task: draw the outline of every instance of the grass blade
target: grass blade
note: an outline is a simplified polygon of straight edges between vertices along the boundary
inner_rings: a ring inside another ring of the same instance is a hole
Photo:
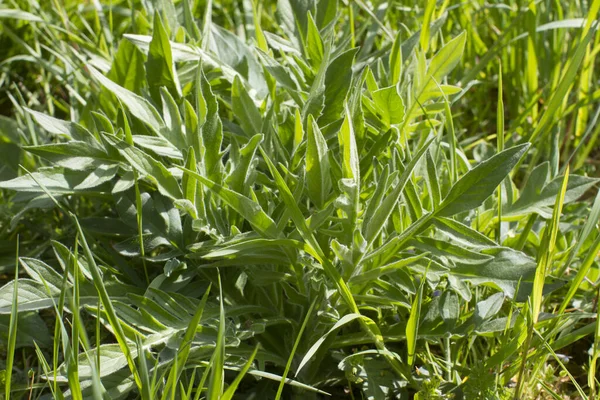
[[[18,320],[18,284],[19,276],[18,278],[19,270],[19,239],[17,238],[15,262],[15,273],[12,304],[10,318],[8,337],[6,365],[5,386],[5,398],[8,400],[11,398],[12,376],[16,344]]]
[[[211,363],[211,372],[208,385],[207,398],[209,400],[219,400],[223,392],[224,378],[225,346],[225,316],[223,304],[223,293],[220,273],[218,274],[219,290],[219,322],[217,336],[217,340]]]
[[[220,398],[220,400],[231,400],[235,393],[239,385],[243,378],[250,369],[256,356],[258,352],[259,346],[257,345],[246,363],[234,380]]]
[[[276,395],[275,400],[279,400],[281,396],[286,379],[290,369],[295,354],[309,319],[312,315],[317,299],[315,298],[308,310],[304,320],[296,338],[295,342],[289,357],[280,383]]]

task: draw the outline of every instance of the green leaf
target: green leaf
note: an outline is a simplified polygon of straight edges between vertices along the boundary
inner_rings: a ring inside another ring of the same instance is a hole
[[[18,301],[14,303],[13,298],[15,291],[14,281],[8,283],[0,288],[0,314],[10,314],[13,304],[18,304],[18,312],[33,311],[52,307],[54,303],[51,296],[55,296],[56,301],[60,292],[59,290],[50,290],[50,294],[48,294],[44,285],[30,279],[22,278],[18,284]]]
[[[478,249],[487,248],[496,246],[496,243],[481,233],[459,222],[449,218],[438,217],[433,221],[436,227],[453,241],[462,246]]]
[[[223,303],[223,294],[220,274],[218,275],[219,287],[219,321],[216,344],[213,355],[211,358],[211,373],[208,385],[207,394],[207,399],[212,400],[219,400],[223,392],[224,378],[225,348],[225,315]]]
[[[551,208],[560,189],[563,178],[563,176],[559,176],[548,182],[549,172],[549,162],[544,162],[536,167],[532,172],[518,199],[512,204],[504,208],[504,217],[525,215],[532,213],[536,213],[545,218],[550,218],[552,213]],[[567,204],[576,200],[584,194],[589,189],[597,183],[598,179],[591,178],[579,175],[570,175],[565,195],[564,203]]]
[[[462,246],[453,244],[444,240],[439,240],[424,236],[419,236],[409,241],[410,245],[439,257],[443,257],[448,260],[468,264],[478,264],[483,263],[491,259],[491,256],[474,251],[466,249]]]
[[[393,273],[398,270],[405,268],[416,262],[429,255],[429,253],[423,253],[413,257],[407,257],[401,260],[396,261],[386,265],[372,269],[366,271],[358,274],[351,277],[349,283],[355,284],[372,282],[376,282],[379,278],[389,274]]]
[[[355,184],[358,185],[360,181],[360,167],[357,147],[350,112],[346,105],[346,115],[338,136],[341,148],[342,148],[342,178],[350,180]]]
[[[377,108],[378,113],[382,114],[382,122],[388,127],[392,124],[400,124],[404,120],[405,110],[404,102],[398,93],[396,85],[384,88],[372,92],[373,99]]]
[[[432,204],[432,209],[434,209],[439,205],[441,201],[441,197],[439,181],[438,175],[435,163],[431,154],[431,152],[427,152],[426,157],[427,184],[431,196],[430,201]]]
[[[144,176],[152,180],[156,185],[161,194],[172,199],[179,199],[183,197],[181,189],[177,181],[170,171],[160,162],[156,160],[142,151],[112,136],[104,134],[103,137],[106,141],[118,150],[121,155],[125,158],[134,169]]]
[[[433,14],[435,10],[436,2],[435,0],[428,0],[425,7],[424,14],[420,36],[420,45],[424,52],[427,52],[429,48],[430,34],[430,24]]]
[[[160,94],[159,89],[163,86],[167,87],[172,95],[177,98],[181,97],[181,90],[171,51],[168,35],[163,24],[161,16],[157,11],[154,16],[154,26],[152,40],[149,45],[148,58],[146,65],[146,78],[155,102],[160,103]]]
[[[239,193],[246,193],[249,186],[247,181],[249,172],[249,168],[253,161],[254,160],[257,149],[262,142],[264,137],[262,134],[255,134],[248,142],[245,146],[240,149],[237,155],[238,160],[234,160],[232,173],[227,177],[226,181],[230,188],[232,190]]]
[[[419,103],[422,105],[429,95],[426,93],[438,91],[437,84],[442,82],[442,79],[446,76],[456,67],[462,56],[466,41],[466,33],[462,32],[461,34],[448,42],[437,52],[430,62],[421,84],[417,89],[416,94]],[[418,108],[413,105],[411,115]]]
[[[463,176],[459,181],[455,183],[446,197],[435,212],[437,216],[443,216],[448,217],[464,211],[472,210],[481,205],[494,191],[500,183],[510,172],[523,156],[529,147],[529,144],[523,144],[505,150],[497,154],[482,162]]]
[[[108,163],[114,162],[117,160],[112,160],[107,153],[85,142],[73,140],[66,143],[57,143],[33,146],[23,146],[26,151],[44,158],[59,166],[70,169],[81,171],[96,166],[94,165],[101,162]]]
[[[232,399],[239,385],[246,374],[250,369],[259,350],[259,346],[257,345],[244,366],[240,371],[232,383],[228,387],[227,389],[220,398],[220,400],[228,400]]]
[[[512,298],[516,297],[518,301],[523,301],[531,292],[533,285],[533,280],[536,269],[536,264],[535,260],[523,253],[512,249],[499,247],[485,250],[481,253],[494,257],[488,261],[483,263],[457,262],[455,267],[450,269],[448,273],[462,280],[470,282],[474,285],[487,284],[498,289],[503,291],[506,295]],[[563,285],[561,282],[553,282],[548,280],[545,290],[551,291]],[[515,293],[518,286],[519,292]]]
[[[0,8],[0,19],[15,19],[24,21],[39,22],[45,22],[42,18],[34,14],[18,9]]]
[[[306,178],[309,197],[317,207],[322,208],[329,197],[332,185],[331,178],[327,144],[316,122],[310,114],[308,118],[307,137],[307,144],[305,161],[306,165]]]
[[[103,344],[98,348],[91,349],[84,353],[78,354],[78,375],[81,380],[85,380],[92,377],[92,365],[89,360],[100,360],[100,366],[99,375],[103,378],[116,372],[127,366],[127,359],[118,344]],[[67,382],[69,378],[67,374],[67,366],[64,364],[59,367],[59,374],[57,377],[57,382]],[[132,346],[130,346],[130,351],[133,356],[137,358],[137,350]]]
[[[153,152],[157,155],[162,157],[166,157],[177,160],[183,160],[183,156],[180,150],[170,142],[162,137],[154,136],[136,135],[132,135],[131,138],[134,144],[146,150],[149,150]]]
[[[274,238],[278,235],[278,231],[274,222],[263,210],[260,205],[249,198],[213,182],[195,172],[182,167],[177,167],[194,177],[243,217],[261,233],[270,238]]]
[[[402,31],[398,29],[398,32],[393,43],[389,59],[390,83],[394,86],[399,83],[402,73],[402,65],[403,63],[401,47],[401,37]]]
[[[553,210],[552,217],[546,224],[541,245],[538,251],[537,260],[537,265],[531,297],[532,311],[532,324],[537,323],[541,309],[544,288],[546,277],[549,273],[552,265],[557,238],[560,227],[560,221],[569,178],[569,166],[566,167],[565,174],[562,179],[560,188],[556,196]]]
[[[248,46],[235,34],[213,23],[210,32],[210,50],[217,55],[217,59],[220,63],[230,67],[232,69],[247,82],[252,98],[262,99],[267,95],[268,89],[263,72],[262,67],[257,60],[252,49]]]
[[[410,366],[414,365],[415,358],[419,324],[422,296],[425,279],[423,279],[419,287],[419,289],[413,300],[409,317],[407,322],[405,331],[407,344],[407,362]]]
[[[210,84],[201,68],[198,68],[198,72],[196,76],[196,91],[197,109],[199,113],[199,138],[197,133],[193,131],[188,132],[188,141],[189,145],[194,146],[198,157],[203,158],[203,168],[207,178],[212,180],[217,183],[221,182],[223,172],[222,155],[221,147],[223,139],[222,123],[219,114],[219,109],[216,96],[212,92]],[[201,140],[196,149],[195,144],[197,139]]]
[[[358,49],[350,49],[341,54],[331,61],[327,68],[324,83],[324,107],[323,112],[318,119],[319,126],[324,126],[337,120],[341,115],[344,110],[344,106],[349,89],[352,82],[352,66]]]
[[[281,21],[281,26],[288,36],[296,41],[299,47],[304,41],[307,35],[308,14],[309,12],[314,15],[314,10],[315,4],[314,0],[298,0],[294,1],[288,0],[277,0],[277,11]]]
[[[400,198],[405,186],[418,162],[420,161],[434,139],[432,138],[422,146],[420,150],[415,154],[409,163],[404,169],[399,179],[398,183],[391,193],[384,198],[380,205],[373,214],[373,217],[366,221],[364,228],[364,235],[369,247],[370,248],[374,241],[381,232],[386,222],[389,218],[392,212]]]
[[[201,199],[202,193],[198,189],[197,181],[194,177],[187,173],[184,173],[181,184],[183,190],[183,194],[184,198],[190,202],[193,210],[191,215],[194,219],[198,218],[197,210],[197,206]],[[185,164],[185,168],[192,171],[197,172],[196,160],[194,148],[190,146]]]
[[[342,153],[342,178],[340,182],[340,187],[347,199],[346,204],[344,208],[347,214],[347,218],[345,222],[347,235],[351,236],[354,232],[359,209],[360,181],[360,165],[354,129],[350,113],[346,104],[346,112],[345,117],[338,135],[338,137]]]
[[[257,48],[257,53],[259,60],[268,73],[272,75],[280,85],[289,90],[291,95],[294,92],[299,90],[299,84],[297,79],[290,69],[269,55]]]
[[[25,347],[33,347],[34,343],[45,349],[52,348],[53,340],[46,324],[37,312],[18,312],[18,320],[16,324],[18,333],[16,337],[15,349],[19,349]],[[1,340],[4,345],[8,344],[6,340],[5,333],[10,332],[10,315],[0,315],[0,332],[3,332]]]
[[[296,371],[295,376],[297,376],[303,368],[311,359],[316,353],[327,338],[329,336],[338,330],[345,325],[353,321],[358,319],[363,318],[360,314],[350,313],[352,314],[346,314],[335,323],[332,328],[331,328],[315,342],[306,353],[300,362]]]
[[[236,116],[239,120],[242,128],[246,134],[246,135],[251,136],[261,132],[262,120],[260,113],[257,108],[252,99],[248,94],[241,81],[237,76],[234,80],[231,93],[232,99],[232,108]]]
[[[174,392],[176,389],[176,382],[178,382],[183,371],[192,348],[192,342],[197,332],[207,302],[211,287],[209,286],[202,298],[193,316],[190,320],[188,326],[182,339],[180,348],[178,350],[175,363],[177,367],[171,369],[166,387],[171,387]]]
[[[118,47],[117,52],[114,57],[111,69],[108,74],[108,78],[128,91],[139,94],[145,83],[146,76],[144,64],[144,56],[129,40],[121,40]]]
[[[445,290],[441,297],[440,304],[440,314],[446,325],[451,329],[456,325],[460,314],[460,306],[458,298],[454,291],[450,290]]]
[[[14,275],[14,280],[11,282],[13,286],[13,291],[11,300],[9,325],[8,334],[8,340],[6,361],[5,386],[5,398],[10,400],[12,378],[13,366],[15,355],[17,336],[17,332],[19,316],[19,254],[19,238],[17,238],[16,249]]]
[[[185,134],[183,130],[183,124],[179,108],[172,96],[165,87],[160,87],[160,95],[163,107],[163,112],[166,128],[163,132],[169,142],[173,144],[178,149],[186,147],[186,141]]]
[[[117,97],[127,108],[129,112],[158,134],[165,125],[160,115],[154,107],[145,99],[117,84],[107,78],[91,66],[88,66],[92,77],[98,81],[98,82]]]
[[[63,135],[70,139],[81,141],[91,144],[89,145],[97,144],[97,142],[93,135],[83,127],[77,123],[61,120],[45,114],[26,108],[25,111],[33,117],[40,127],[54,135]]]
[[[307,35],[306,46],[308,57],[311,61],[314,69],[318,70],[319,67],[323,58],[323,43],[319,31],[311,14],[308,14],[307,22],[308,21],[307,27],[308,29]]]
[[[434,87],[430,87],[425,92],[424,90],[419,98],[419,102],[424,103],[431,99],[435,99],[440,97],[444,97],[446,98],[452,95],[460,93],[463,89],[457,86],[449,85],[439,85],[439,84]]]
[[[8,181],[0,182],[0,188],[14,190],[19,192],[40,193],[45,192],[38,184],[43,185],[51,194],[73,194],[79,192],[89,192],[114,178],[118,170],[118,165],[108,165],[104,164],[91,171],[81,171],[64,170],[60,168],[50,168],[39,172],[35,172],[30,175],[22,176]]]
[[[63,285],[63,277],[51,267],[45,263],[37,259],[25,257],[21,257],[19,261],[22,266],[30,277],[35,281],[43,285],[45,285],[53,292],[60,292]]]
[[[317,3],[317,11],[316,15],[317,19],[317,24],[320,30],[322,29],[335,19],[338,15],[338,1],[336,0],[331,1],[327,0],[319,0]]]
[[[191,0],[183,0],[184,25],[187,32],[194,40],[198,41],[200,37],[200,32],[198,27],[195,22],[193,13],[194,11],[192,6],[195,5],[195,1]]]
[[[474,319],[477,326],[490,319],[496,315],[500,310],[504,301],[504,293],[495,293],[490,296],[484,300],[478,302],[475,308]]]

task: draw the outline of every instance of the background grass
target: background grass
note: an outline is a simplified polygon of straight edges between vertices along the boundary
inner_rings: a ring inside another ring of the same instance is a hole
[[[422,399],[597,398],[600,343],[598,318],[600,197],[597,193],[599,116],[597,58],[600,40],[596,22],[600,1],[413,2],[129,0],[51,1],[11,0],[0,3],[0,280],[0,330],[3,394],[16,398],[325,398],[418,398]]]

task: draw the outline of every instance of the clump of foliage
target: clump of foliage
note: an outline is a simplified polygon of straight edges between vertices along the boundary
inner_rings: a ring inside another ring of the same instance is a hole
[[[341,1],[118,1],[45,5],[18,0],[0,10],[2,41],[10,50],[3,62],[3,87],[15,109],[0,121],[1,146],[7,155],[2,172],[2,272],[11,277],[0,290],[0,322],[6,360],[2,384],[7,397],[104,398],[326,398],[500,399],[597,395],[596,361],[600,352],[600,332],[597,309],[600,196],[589,197],[597,181],[592,152],[599,131],[589,109],[598,96],[590,91],[598,45],[597,16],[600,0],[583,10],[570,5],[450,5],[427,1],[424,7]],[[470,15],[487,20],[473,26]]]

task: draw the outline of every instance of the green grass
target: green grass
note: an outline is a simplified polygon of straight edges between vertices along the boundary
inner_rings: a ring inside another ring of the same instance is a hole
[[[2,394],[9,398],[132,399],[338,398],[499,399],[597,398],[597,361],[600,353],[599,294],[600,208],[598,154],[600,91],[596,90],[600,36],[596,21],[600,2],[540,1],[405,2],[298,0],[261,1],[137,0],[52,1],[8,0],[0,5],[0,153],[0,341]]]

